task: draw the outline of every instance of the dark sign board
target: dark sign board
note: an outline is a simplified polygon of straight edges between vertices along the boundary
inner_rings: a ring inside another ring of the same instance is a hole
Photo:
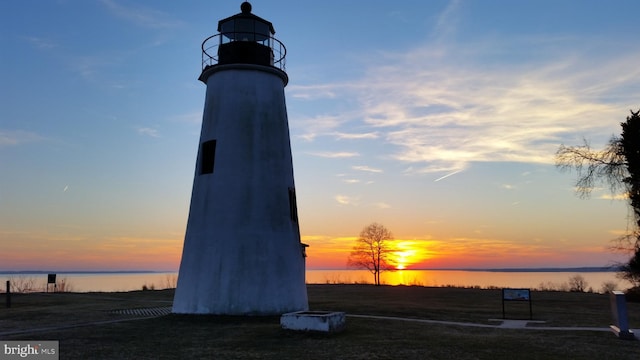
[[[48,293],[49,289],[49,285],[53,283],[54,291],[56,291],[56,286],[57,288],[56,281],[56,274],[48,274],[46,290]]]
[[[512,289],[506,288],[504,289],[503,290],[503,300],[508,301],[530,301],[530,289]]]
[[[522,289],[514,288],[516,289],[508,288],[502,288],[502,306],[503,318],[505,318],[505,302],[517,301],[522,302],[528,302],[529,304],[530,319],[532,319],[532,306],[531,293],[530,289]]]

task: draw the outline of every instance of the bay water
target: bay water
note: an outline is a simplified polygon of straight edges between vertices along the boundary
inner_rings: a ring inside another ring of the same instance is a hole
[[[495,288],[524,288],[544,290],[570,290],[570,279],[578,275],[583,278],[586,291],[603,292],[605,288],[611,290],[612,285],[616,290],[625,290],[631,286],[628,282],[619,279],[614,271],[590,271],[586,272],[566,271],[500,271],[458,270],[399,270],[383,272],[381,276],[381,282],[386,285],[399,285],[441,287],[445,286],[460,287]],[[113,292],[174,288],[177,282],[178,272],[136,272],[82,273],[74,272],[72,273],[58,273],[56,279],[56,289],[75,292]],[[365,270],[306,270],[306,280],[307,284],[334,284],[373,283],[373,275]],[[46,291],[47,273],[0,273],[0,292],[5,292],[5,280],[11,280],[14,293],[21,287],[28,291]],[[49,285],[49,291],[53,291],[53,285]]]

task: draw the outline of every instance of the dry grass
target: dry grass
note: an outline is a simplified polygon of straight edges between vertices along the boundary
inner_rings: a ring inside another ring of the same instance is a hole
[[[165,306],[170,306],[173,295],[172,289],[163,291],[141,291],[114,293],[43,293],[11,294],[11,308],[5,309],[5,293],[0,297],[3,301],[0,305],[0,333],[11,331],[17,329],[35,329],[53,327],[64,325],[75,325],[95,322],[116,320],[122,318],[114,315],[113,310]]]
[[[475,289],[403,286],[341,285],[308,285],[308,291],[311,307],[316,309],[345,311],[352,314],[369,314],[438,320],[483,323],[492,318],[502,318],[501,289]],[[545,321],[545,326],[607,327],[611,321],[610,300],[607,294],[544,291],[532,291],[533,320]],[[529,319],[529,305],[525,302],[510,302],[505,305],[506,318]],[[640,327],[640,303],[629,303],[630,323]]]
[[[236,359],[529,359],[639,359],[640,342],[619,340],[610,332],[517,330],[437,325],[399,321],[348,318],[347,331],[332,336],[288,332],[280,329],[277,317],[237,317],[169,315],[150,319],[112,323],[12,335],[0,336],[4,339],[25,339],[60,340],[61,358],[123,359],[192,358]],[[487,319],[501,317],[500,290],[493,290],[353,285],[309,285],[310,307],[315,310],[340,310],[348,313],[398,316],[439,320],[487,323]],[[80,324],[94,321],[117,320],[125,317],[109,312],[115,309],[166,306],[172,301],[173,290],[121,293],[67,294],[27,294],[15,297],[12,309],[0,309],[0,334],[16,328],[33,329],[62,324]],[[589,326],[606,327],[611,323],[608,296],[595,294],[552,292],[533,292],[534,318],[547,321],[546,326]],[[640,304],[629,304],[631,326],[640,327]],[[506,311],[514,317],[528,317],[528,307]]]

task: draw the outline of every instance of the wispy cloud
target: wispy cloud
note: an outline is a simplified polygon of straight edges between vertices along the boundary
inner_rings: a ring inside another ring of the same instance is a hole
[[[360,156],[360,154],[356,152],[330,152],[326,151],[328,152],[308,152],[307,154],[318,157],[329,158],[349,158],[356,157]]]
[[[357,238],[358,237],[338,237],[327,235],[302,235],[302,240],[305,242],[313,242],[313,247],[317,246],[322,247],[328,245],[327,249],[334,251],[337,249],[336,245],[341,246],[345,246],[345,244],[350,247]]]
[[[383,202],[379,202],[372,205],[375,205],[373,206],[379,209],[386,209],[391,208],[391,205],[388,204]]]
[[[294,126],[298,126],[303,129],[301,134],[297,136],[307,141],[314,141],[317,136],[324,136],[330,133],[334,133],[336,128],[342,125],[345,120],[339,116],[333,115],[320,115],[312,118],[300,119],[291,125]]]
[[[43,140],[43,137],[35,133],[26,131],[18,130],[4,130],[0,129],[0,146],[12,146],[24,144]]]
[[[290,92],[293,98],[301,99],[305,100],[323,98],[327,98],[331,99],[336,97],[337,93],[332,85],[326,84],[328,85],[290,85],[287,90]]]
[[[54,48],[58,46],[55,42],[50,39],[40,37],[30,36],[26,36],[22,38],[24,39],[35,47],[39,49],[49,49]]]
[[[115,89],[126,89],[141,86],[140,81],[134,76],[129,75],[123,68],[140,59],[142,53],[146,53],[149,49],[160,45],[166,42],[167,38],[171,36],[171,30],[181,25],[180,21],[172,18],[170,14],[147,7],[111,0],[100,0],[109,13],[134,25],[142,28],[153,29],[154,37],[146,42],[135,42],[135,46],[125,45],[115,49],[97,47],[93,53],[84,52],[80,54],[65,53],[62,55],[66,60],[70,69],[86,80]],[[104,75],[112,72],[120,75],[106,77]],[[170,31],[161,31],[168,28]]]
[[[118,2],[111,0],[101,0],[101,1],[111,13],[118,17],[126,20],[140,27],[155,28],[172,28],[180,25],[180,22],[174,19],[168,14],[151,8],[139,6],[126,6]]]
[[[95,78],[102,74],[107,69],[121,62],[120,56],[107,56],[109,57],[95,55],[85,55],[69,58],[69,66],[73,72],[74,72],[85,80],[90,81],[99,81]],[[116,85],[116,87],[122,87],[122,83]]]
[[[374,168],[364,165],[359,165],[357,166],[352,166],[352,169],[355,170],[367,172],[376,173],[382,173],[383,171],[382,169]]]
[[[336,194],[335,199],[339,204],[344,205],[357,205],[357,199],[346,195],[337,195]]]
[[[511,162],[552,164],[558,145],[582,137],[606,138],[616,131],[630,108],[637,107],[637,100],[640,96],[640,69],[637,65],[640,49],[608,56],[606,51],[592,52],[599,46],[580,47],[580,38],[496,38],[470,44],[448,43],[429,43],[400,54],[396,52],[387,54],[369,64],[365,76],[342,83],[317,85],[323,94],[330,90],[339,99],[355,99],[359,105],[349,112],[330,116],[331,125],[309,134],[348,134],[354,128],[385,145],[386,156],[410,165],[406,173],[454,172],[466,169],[472,162]],[[527,62],[508,62],[505,58],[492,55],[506,47],[519,49],[520,55],[532,58]],[[523,40],[529,44],[528,48],[515,45]],[[314,89],[307,87],[305,91],[312,93]],[[317,118],[326,119],[321,113]],[[439,29],[444,32],[453,30]]]
[[[156,138],[160,137],[160,135],[157,129],[146,127],[139,127],[138,126],[137,131],[139,134],[147,136]]]
[[[202,111],[194,111],[194,112],[182,114],[172,117],[172,120],[176,122],[182,123],[195,124],[200,124],[202,121]]]
[[[345,133],[337,132],[332,134],[338,139],[341,140],[346,139],[350,140],[355,139],[376,139],[380,136],[378,132],[356,133]]]
[[[614,194],[606,193],[608,194],[603,194],[598,197],[599,199],[610,200],[626,200],[629,198],[629,194],[628,193]]]
[[[435,27],[432,36],[436,42],[441,42],[447,39],[452,37],[455,33],[459,19],[457,12],[460,5],[460,0],[454,0],[449,2],[446,8],[441,12],[437,18]]]
[[[432,161],[423,166],[410,166],[402,172],[405,174],[419,174],[442,173],[440,172],[450,173],[452,175],[467,169],[468,165],[469,164],[458,161],[459,162],[448,163],[444,161]],[[444,175],[445,178],[451,175],[446,174],[448,175]]]

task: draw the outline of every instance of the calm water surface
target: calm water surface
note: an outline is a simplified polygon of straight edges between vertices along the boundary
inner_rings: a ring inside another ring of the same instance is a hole
[[[479,287],[483,288],[494,287],[526,288],[537,289],[541,288],[562,290],[566,289],[570,277],[580,275],[584,278],[587,284],[586,288],[597,292],[601,291],[604,283],[612,282],[617,284],[617,289],[625,290],[631,284],[617,278],[615,272],[507,272],[485,271],[431,270],[402,270],[404,271],[383,272],[381,278],[383,283],[389,285],[401,285]],[[178,277],[176,271],[166,273],[87,273],[57,274],[58,285],[63,281],[70,291],[79,292],[110,292],[140,290],[144,287],[156,289],[174,288]],[[372,283],[373,276],[367,270],[307,270],[306,275],[307,284]],[[11,278],[15,281],[31,281],[35,290],[40,291],[44,290],[47,279],[47,274],[0,274],[2,285],[0,291],[4,292],[5,282]]]
[[[581,275],[587,283],[587,290],[590,286],[594,291],[599,292],[605,282],[611,282],[616,283],[618,288],[625,289],[631,286],[628,282],[618,279],[615,272],[511,272],[487,271],[438,270],[401,270],[403,271],[382,272],[381,277],[381,282],[390,285],[411,285],[439,287],[443,286],[474,287],[488,288],[493,287],[526,288],[537,289],[542,288],[559,290],[567,286],[570,278],[576,275]],[[363,270],[325,270],[312,270],[307,272],[307,283],[372,283],[373,276],[370,272]]]

